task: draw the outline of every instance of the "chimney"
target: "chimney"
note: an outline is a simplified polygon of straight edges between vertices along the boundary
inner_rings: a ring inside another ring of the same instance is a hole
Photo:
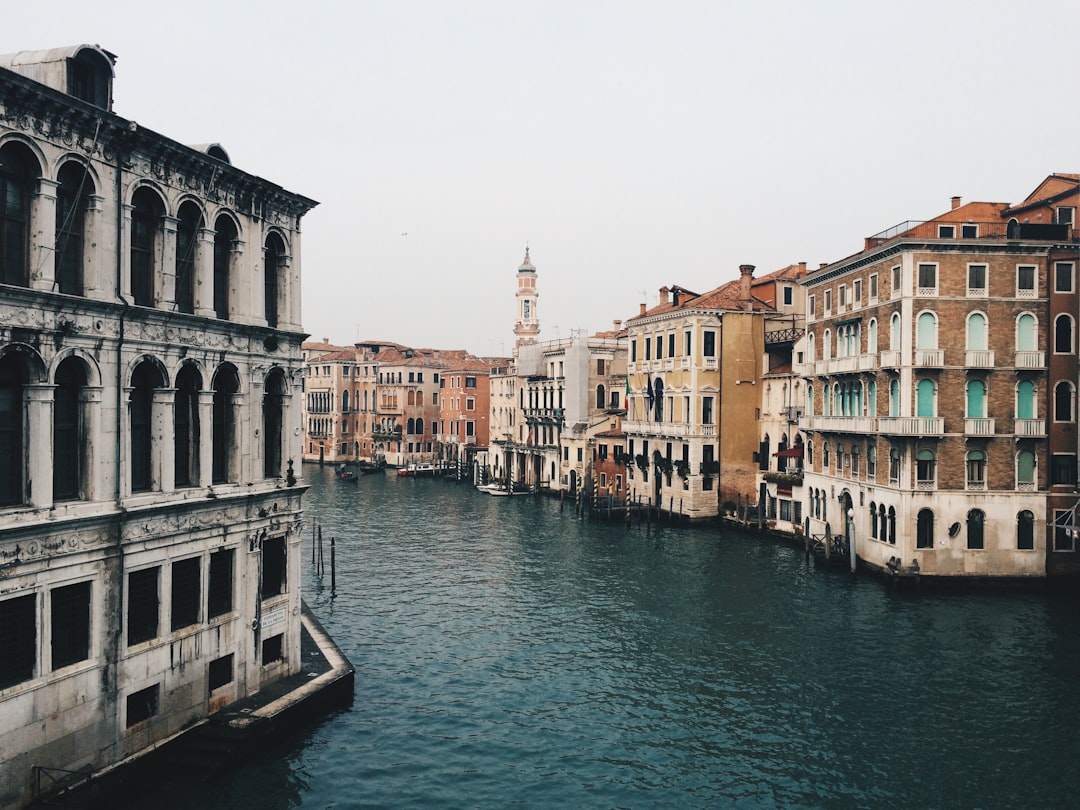
[[[669,304],[669,288],[666,286],[662,286],[659,291],[659,304]]]
[[[672,302],[675,307],[679,307],[681,289],[676,286],[671,287],[672,297]]]
[[[820,262],[822,263],[819,263],[819,270],[828,266],[828,263],[824,262]]]
[[[620,331],[622,326],[622,321],[619,319],[615,319],[613,322],[613,326],[615,331]]]
[[[740,266],[740,274],[739,301],[745,304],[745,308],[748,310],[752,308],[751,284],[755,267],[754,265],[745,264]]]
[[[644,315],[646,314],[647,308],[646,304],[647,303],[643,302],[640,305],[640,310],[639,315],[643,316]]]
[[[801,261],[798,266],[799,266],[799,277],[805,276],[807,271],[807,262]]]
[[[961,206],[962,200],[961,196],[953,196],[951,199],[951,210],[956,210]]]

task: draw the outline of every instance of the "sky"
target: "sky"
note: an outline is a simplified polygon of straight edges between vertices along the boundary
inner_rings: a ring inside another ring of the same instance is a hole
[[[302,221],[302,294],[304,331],[340,345],[371,339],[505,356],[512,352],[517,268],[528,246],[537,276],[542,341],[605,330],[656,303],[660,287],[676,284],[700,293],[738,277],[740,264],[754,264],[757,277],[802,260],[812,269],[859,251],[865,237],[904,221],[927,219],[949,210],[952,195],[971,201],[1019,202],[1052,172],[1080,172],[1080,44],[1074,0],[912,0],[897,4],[848,1],[738,3],[722,0],[547,0],[530,4],[516,0],[375,0],[238,3],[198,0],[150,8],[143,2],[57,2],[24,4],[0,27],[0,53],[90,43],[117,54],[114,112],[184,144],[221,143],[237,167],[320,202]]]

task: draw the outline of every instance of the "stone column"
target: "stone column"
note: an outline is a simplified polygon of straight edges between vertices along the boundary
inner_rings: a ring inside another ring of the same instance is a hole
[[[176,253],[178,218],[163,215],[161,225],[162,241],[160,259],[160,265],[157,269],[158,282],[156,285],[154,302],[156,307],[170,311],[175,311],[176,291]]]
[[[26,450],[29,498],[29,503],[35,507],[51,507],[53,502],[53,489],[52,470],[54,455],[53,434],[54,384],[28,384],[23,387],[26,392],[28,417],[27,446]]]
[[[155,389],[153,393],[152,410],[152,487],[155,491],[170,492],[175,489],[175,447],[173,439],[173,419],[176,390],[170,389]]]
[[[211,318],[215,316],[214,305],[214,241],[215,231],[207,228],[202,228],[198,230],[194,272],[195,276],[195,315]],[[209,483],[209,479],[204,479],[202,483]]]
[[[213,411],[214,393],[212,389],[198,392],[199,440],[198,457],[199,467],[197,485],[205,487],[211,486],[213,478]]]
[[[40,177],[31,205],[31,240],[29,256],[29,288],[50,291],[54,289],[55,279],[55,254],[56,230],[55,225],[58,182]]]
[[[97,458],[109,458],[107,439],[101,428],[102,421],[101,406],[104,389],[100,386],[82,388],[80,404],[81,417],[83,421],[84,455],[82,461],[83,477],[83,496],[85,500],[92,501],[110,491],[109,481],[104,478],[110,468],[106,463],[98,464]]]
[[[243,461],[247,456],[247,451],[250,420],[244,407],[245,401],[245,395],[241,393],[231,395],[230,406],[233,416],[233,433],[229,438],[228,451],[229,457],[227,478],[229,483],[239,483],[245,480],[253,480],[250,471],[244,469]]]
[[[119,293],[128,303],[133,303],[131,287],[131,253],[130,249],[133,205],[125,204],[121,206],[122,223],[121,224],[120,243],[116,248],[120,257],[120,286]],[[130,480],[124,485],[130,494]]]
[[[238,323],[248,324],[252,323],[252,294],[250,289],[261,282],[261,274],[253,272],[249,284],[243,283],[245,271],[244,263],[245,255],[244,249],[245,243],[238,239],[232,241],[229,264],[228,283],[229,320]]]
[[[99,195],[89,195],[85,216],[83,239],[83,289],[85,297],[99,299],[106,297],[103,292],[113,290],[115,283],[113,279],[114,266],[108,262],[109,254],[105,247],[111,242],[102,231],[106,224],[104,213],[105,198]],[[113,292],[108,297],[112,298]]]

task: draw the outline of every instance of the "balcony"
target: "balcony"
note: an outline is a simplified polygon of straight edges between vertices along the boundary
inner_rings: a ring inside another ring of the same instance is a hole
[[[682,357],[679,361],[679,366],[680,370],[689,370],[691,367],[691,361],[689,357]]]
[[[669,371],[673,371],[675,367],[675,362],[674,358],[668,358],[663,361],[664,366],[664,370]]]
[[[562,408],[526,408],[525,413],[526,419],[535,421],[550,422],[562,422],[564,412]]]
[[[965,418],[965,435],[982,437],[987,436],[993,436],[995,433],[995,420],[992,418]]]
[[[1018,419],[1014,419],[1014,432],[1017,437],[1036,438],[1046,438],[1046,433],[1045,420],[1041,419]]]
[[[822,432],[851,433],[875,433],[875,417],[835,416],[803,415],[799,422],[799,429],[804,430],[810,430]]]
[[[651,421],[623,421],[622,426],[623,431],[628,434],[643,435],[681,439],[697,437],[709,438],[716,436],[716,426],[711,424],[705,425],[700,424],[690,425],[683,423],[657,422]]]
[[[944,349],[929,350],[925,349],[916,349],[914,353],[914,366],[924,368],[941,368],[944,364]]]
[[[1042,370],[1046,368],[1045,352],[1041,351],[1028,351],[1017,351],[1015,354],[1015,368],[1019,370]]]
[[[881,368],[898,368],[901,364],[901,353],[897,350],[887,350],[880,352],[880,364]]]
[[[787,471],[767,471],[763,473],[762,477],[765,482],[793,486],[801,486],[803,482],[803,472],[800,468]]]
[[[940,417],[880,417],[878,421],[878,430],[881,434],[904,436],[926,436],[939,437],[944,434],[944,419]]]
[[[990,350],[967,350],[966,353],[965,363],[968,368],[986,369],[995,367],[995,358],[994,351]]]
[[[717,359],[716,357],[705,357],[702,364],[702,368],[706,370],[715,370],[718,368]]]

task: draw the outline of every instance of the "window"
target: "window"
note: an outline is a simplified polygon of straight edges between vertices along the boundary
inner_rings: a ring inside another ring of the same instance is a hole
[[[130,249],[130,290],[136,306],[153,307],[155,292],[154,284],[159,248],[159,234],[164,211],[162,203],[155,193],[148,188],[144,187],[137,190],[132,198]]]
[[[826,473],[830,465],[830,447],[828,442],[824,441],[822,445],[822,471]]]
[[[207,614],[208,620],[231,612],[233,607],[233,573],[235,553],[233,549],[222,549],[210,554],[207,600]]]
[[[857,279],[853,281],[853,305],[856,306],[860,305],[862,300],[862,295],[863,283],[861,279]]]
[[[129,402],[131,455],[129,460],[131,492],[150,491],[153,485],[152,464],[152,439],[153,433],[152,418],[154,389],[161,385],[160,375],[154,365],[149,361],[144,361],[137,366],[132,376],[132,389]]]
[[[1023,510],[1017,514],[1017,526],[1016,530],[1017,548],[1023,550],[1029,550],[1034,549],[1034,514],[1028,510]]]
[[[667,351],[668,353],[667,357],[674,357],[675,355],[676,340],[674,331],[668,334],[668,347]]]
[[[234,401],[239,391],[239,377],[236,367],[227,363],[219,367],[214,377],[212,446],[213,458],[212,468],[213,484],[235,481],[238,474],[236,468],[236,405]]]
[[[1060,354],[1070,354],[1074,352],[1073,343],[1073,321],[1071,316],[1066,314],[1061,314],[1055,319],[1054,342],[1054,352]]]
[[[977,238],[979,229],[977,224],[969,224],[961,224],[961,236],[965,239],[972,239]]]
[[[265,379],[262,406],[262,429],[264,465],[264,478],[280,478],[282,474],[282,464],[284,437],[284,416],[287,394],[284,373],[281,369],[274,369]],[[346,390],[343,394],[343,404],[347,411],[348,399]],[[347,420],[343,424],[343,430],[347,431]]]
[[[1019,265],[1017,268],[1017,280],[1016,284],[1017,292],[1017,297],[1029,298],[1037,296],[1036,277],[1037,268],[1033,265]]]
[[[34,678],[37,653],[36,594],[30,594],[0,601],[0,642],[4,654],[0,656],[0,689]]]
[[[1067,381],[1062,381],[1055,384],[1054,395],[1054,422],[1070,422],[1074,421],[1074,388],[1071,382]]]
[[[1074,486],[1076,483],[1076,475],[1077,459],[1076,454],[1064,453],[1054,453],[1051,458],[1051,485],[1063,485]]]
[[[892,283],[892,290],[897,293],[901,288],[901,265],[896,265],[891,269]]]
[[[900,475],[900,452],[896,447],[890,449],[889,464],[889,480],[890,484],[895,485],[899,483]]]
[[[973,379],[968,382],[966,396],[966,417],[970,419],[980,419],[985,418],[986,412],[986,384],[983,380]]]
[[[916,415],[920,417],[931,417],[935,416],[936,410],[936,391],[933,381],[929,379],[922,379],[918,381],[916,391]]]
[[[56,501],[83,498],[82,487],[85,473],[84,462],[86,456],[84,446],[86,438],[83,432],[82,404],[87,380],[85,366],[82,361],[74,357],[68,357],[60,364],[56,374],[56,388],[54,394],[53,419],[53,497]]]
[[[838,308],[842,311],[847,305],[847,285],[838,285],[837,298]]]
[[[643,341],[645,352],[645,361],[648,361],[652,359],[652,341],[650,337],[646,336]]]
[[[967,548],[970,550],[979,550],[984,548],[984,533],[985,515],[980,509],[973,509],[968,512],[966,521],[967,525]]]
[[[202,214],[194,203],[186,202],[181,206],[177,223],[175,271],[175,303],[178,311],[190,314],[194,313],[196,280],[195,268],[199,233],[203,226]]]
[[[890,319],[889,349],[892,351],[899,351],[901,347],[902,330],[901,323],[901,317],[899,312],[894,312]]]
[[[794,294],[793,291],[793,287],[786,285],[782,289],[782,302],[784,306],[792,306]]]
[[[171,621],[170,628],[174,631],[195,624],[199,621],[201,560],[197,557],[174,562],[171,567]]]
[[[159,709],[159,684],[152,686],[129,695],[126,701],[126,727],[130,728],[155,716]]]
[[[1075,547],[1077,530],[1073,521],[1073,512],[1069,510],[1054,510],[1054,551],[1074,551]]]
[[[1035,351],[1037,348],[1037,343],[1035,326],[1036,322],[1034,316],[1029,313],[1023,313],[1017,318],[1016,327],[1016,351]]]
[[[271,663],[283,660],[283,634],[279,634],[263,640],[262,649],[262,665],[265,666]]]
[[[129,646],[153,639],[158,635],[159,619],[159,597],[158,593],[159,567],[154,567],[131,572],[128,576],[127,641]]]
[[[832,290],[826,290],[823,292],[824,306],[824,316],[830,316],[832,309]]]
[[[876,474],[876,446],[872,444],[867,447],[867,460],[866,464],[867,470],[867,475],[872,481]]]
[[[966,466],[967,489],[986,489],[986,473],[987,465],[986,456],[984,452],[980,450],[972,450],[967,453]]]
[[[9,353],[0,358],[0,506],[13,506],[23,503],[25,463],[24,456],[24,409],[26,371],[23,363],[15,353]]]
[[[606,387],[602,384],[598,384],[596,388],[595,397],[595,405],[598,410],[603,410],[606,405]]]
[[[51,606],[51,663],[53,671],[88,659],[90,652],[90,624],[91,582],[84,582],[53,589],[50,594]]]
[[[929,549],[934,547],[934,515],[931,509],[921,509],[917,515],[917,523],[916,548],[925,549]]]
[[[199,414],[198,398],[201,387],[201,379],[195,365],[184,365],[177,375],[174,405],[174,480],[176,487],[197,486],[199,473],[200,420]]]
[[[474,397],[466,397],[465,402],[465,411],[475,411],[475,402],[476,402]]]
[[[920,489],[927,489],[934,487],[936,480],[936,460],[935,453],[931,450],[925,449],[918,452],[916,459],[916,470],[917,484]]]
[[[285,593],[287,584],[287,550],[284,537],[272,537],[263,541],[262,554],[262,582],[261,595],[263,599]]]
[[[712,425],[714,422],[714,406],[713,408],[714,398],[711,396],[702,396],[702,421],[703,425]]]
[[[1031,491],[1034,489],[1035,477],[1035,454],[1029,450],[1024,450],[1017,453],[1016,466],[1016,475],[1017,489],[1022,490]]]
[[[1055,292],[1060,293],[1072,293],[1074,289],[1074,265],[1070,262],[1056,262],[1054,271],[1055,273]]]
[[[919,295],[936,295],[938,281],[937,277],[938,265],[935,263],[920,263],[917,268],[918,292]]]
[[[987,292],[988,266],[985,264],[969,264],[968,268],[967,293],[968,297],[987,297]]]
[[[712,330],[705,330],[703,333],[703,357],[715,357],[715,341],[716,333]]]
[[[233,667],[234,655],[230,654],[209,662],[208,670],[208,689],[212,691],[233,682]]]
[[[971,314],[968,319],[967,326],[967,349],[973,351],[985,351],[988,347],[988,334],[987,319],[984,314],[976,312]]]
[[[56,238],[54,258],[54,269],[57,286],[62,294],[83,295],[83,247],[86,224],[86,214],[94,187],[84,166],[70,160],[58,172],[59,184],[56,191]]]
[[[637,358],[637,341],[633,339],[630,343],[630,362],[636,362]]]
[[[808,296],[807,312],[809,317],[813,318],[817,316],[817,311],[816,307],[817,299],[816,294]]]
[[[1074,223],[1075,208],[1073,207],[1062,206],[1055,209],[1055,224],[1072,226]]]
[[[10,143],[0,149],[0,283],[25,287],[29,283],[30,214],[34,191],[34,181],[39,173],[36,162],[25,147],[20,144]]]
[[[213,306],[217,319],[229,320],[231,305],[231,267],[237,242],[237,228],[229,217],[222,215],[216,220],[213,251]]]
[[[869,287],[869,299],[872,301],[876,301],[878,297],[878,276],[876,273],[870,275],[868,279]]]
[[[955,238],[955,225],[942,225],[938,224],[938,238]]]

